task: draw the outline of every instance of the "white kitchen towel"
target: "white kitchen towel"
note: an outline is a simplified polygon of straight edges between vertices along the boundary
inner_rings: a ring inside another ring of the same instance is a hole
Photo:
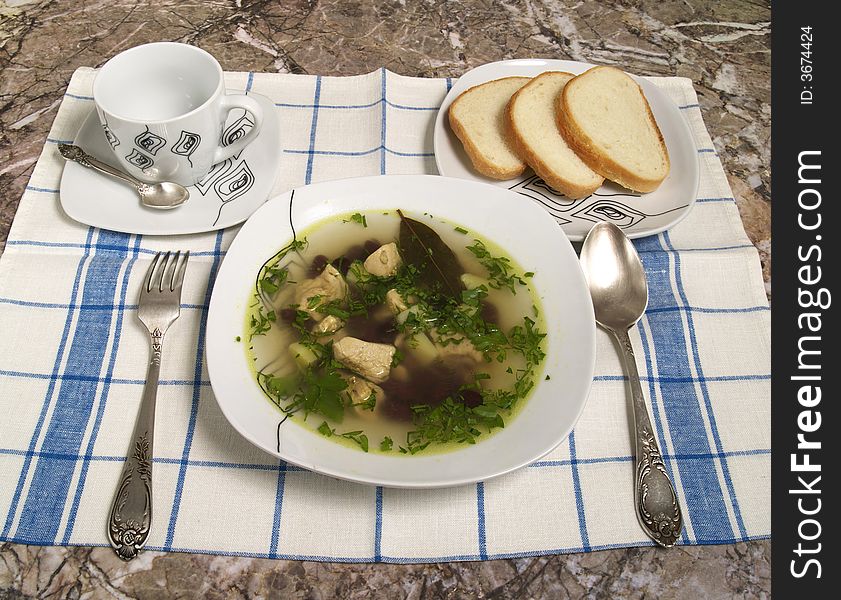
[[[0,267],[0,540],[43,545],[107,545],[105,522],[143,390],[148,350],[146,334],[135,316],[139,284],[156,250],[176,248],[192,252],[177,330],[169,337],[159,394],[154,469],[154,517],[148,549],[339,561],[415,562],[513,557],[651,544],[637,523],[633,507],[633,462],[625,380],[616,351],[606,334],[599,331],[595,379],[587,406],[573,433],[553,453],[517,472],[483,483],[442,490],[410,491],[351,484],[287,465],[251,446],[229,426],[214,400],[204,362],[204,327],[212,281],[238,228],[178,237],[127,235],[72,222],[60,209],[59,190],[63,165],[56,143],[72,141],[92,109],[92,69],[79,69],[73,77],[18,210]],[[650,287],[650,307],[632,335],[661,446],[685,513],[681,544],[729,543],[770,537],[770,317],[757,252],[746,236],[732,193],[705,126],[691,81],[678,78],[651,79],[675,101],[693,133],[702,169],[698,200],[686,219],[670,230],[635,242],[644,260]],[[275,193],[320,180],[385,173],[435,173],[431,128],[451,80],[406,78],[384,70],[352,78],[228,72],[228,88],[256,92],[274,100],[279,119],[282,150]]]

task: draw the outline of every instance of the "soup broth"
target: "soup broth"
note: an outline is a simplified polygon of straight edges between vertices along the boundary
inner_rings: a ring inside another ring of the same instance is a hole
[[[256,278],[254,300],[246,319],[246,347],[256,378],[267,397],[294,421],[332,440],[370,452],[415,454],[448,450],[465,443],[475,443],[501,427],[516,414],[542,371],[544,345],[539,302],[528,283],[532,274],[523,272],[496,246],[459,226],[428,215],[406,215],[399,211],[369,211],[320,222],[296,235],[296,240],[267,261]]]

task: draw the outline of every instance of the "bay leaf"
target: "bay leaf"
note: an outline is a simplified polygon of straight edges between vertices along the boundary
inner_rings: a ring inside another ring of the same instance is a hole
[[[433,229],[423,223],[405,216],[402,211],[398,210],[401,221],[399,233],[399,242],[404,261],[408,264],[414,265],[418,270],[420,283],[428,288],[456,301],[460,301],[463,287],[460,277],[465,271],[452,250]]]

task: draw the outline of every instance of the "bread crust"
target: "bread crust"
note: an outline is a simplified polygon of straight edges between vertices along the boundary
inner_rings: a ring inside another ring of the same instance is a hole
[[[664,177],[659,179],[644,178],[624,168],[610,157],[599,151],[592,139],[569,114],[567,103],[576,80],[601,69],[612,69],[622,72],[614,67],[598,66],[590,69],[569,82],[556,101],[556,119],[559,130],[568,144],[582,159],[589,167],[606,178],[634,191],[645,193],[656,190],[670,171],[670,160],[663,136],[654,117],[649,104],[639,84],[634,81],[637,90],[644,102],[647,118],[653,126],[667,166]]]
[[[603,180],[592,186],[583,185],[569,180],[552,170],[547,164],[528,144],[522,131],[518,128],[513,115],[513,109],[517,99],[531,83],[531,82],[513,94],[506,108],[506,121],[508,125],[507,132],[509,136],[509,142],[516,152],[536,174],[544,180],[548,185],[568,198],[575,199],[583,198],[591,194],[601,187]],[[574,77],[574,74],[560,71],[549,71],[541,74],[532,79],[532,83],[547,75],[562,74]]]
[[[464,100],[466,94],[479,88],[507,79],[521,79],[528,82],[528,77],[513,76],[490,81],[474,86],[463,92],[453,101],[448,109],[448,121],[453,131],[462,144],[475,169],[481,174],[494,179],[501,180],[511,179],[520,175],[526,170],[527,166],[524,161],[522,166],[515,169],[502,169],[486,159],[471,138],[463,125],[454,114],[453,110],[459,102]],[[503,133],[504,140],[508,141],[508,136]]]

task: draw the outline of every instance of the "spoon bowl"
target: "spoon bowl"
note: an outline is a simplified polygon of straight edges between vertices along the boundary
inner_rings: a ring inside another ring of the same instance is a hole
[[[597,322],[605,328],[629,328],[637,322],[645,312],[648,300],[648,287],[643,265],[632,243],[619,228],[610,223],[603,222],[594,226],[588,234],[580,255],[581,264],[586,276],[593,303]]]
[[[660,546],[671,547],[676,543],[682,528],[682,515],[675,491],[662,457],[641,386],[629,330],[644,315],[648,300],[648,290],[645,272],[639,256],[631,242],[619,227],[604,221],[594,226],[588,234],[582,246],[580,261],[592,299],[597,323],[613,335],[618,343],[630,384],[634,420],[633,427],[635,451],[635,501],[637,518],[645,533]]]
[[[145,183],[120,170],[113,167],[95,158],[76,145],[63,143],[58,145],[59,153],[67,160],[71,160],[83,166],[121,180],[133,186],[136,190],[143,205],[152,208],[165,210],[175,208],[187,201],[190,197],[189,190],[183,186],[174,182]]]
[[[154,184],[141,184],[136,186],[141,199],[141,203],[147,206],[160,209],[170,209],[179,206],[189,199],[189,190],[179,184],[170,182],[162,182]]]

